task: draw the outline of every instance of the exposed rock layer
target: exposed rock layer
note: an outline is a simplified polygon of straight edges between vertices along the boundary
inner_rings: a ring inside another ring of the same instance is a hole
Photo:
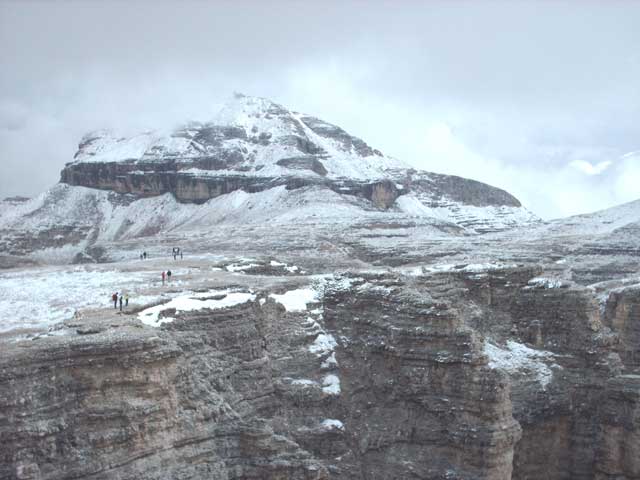
[[[339,479],[455,478],[460,479],[635,479],[638,475],[640,385],[631,363],[620,361],[617,339],[625,332],[603,326],[591,291],[582,287],[535,287],[535,269],[514,267],[485,274],[445,273],[412,278],[375,274],[354,275],[326,285],[318,302],[302,312],[287,312],[264,291],[256,300],[228,309],[185,312],[159,330],[140,327],[135,320],[80,317],[67,325],[79,333],[12,345],[0,359],[0,439],[0,479],[106,478]],[[502,367],[487,342],[516,356]],[[518,354],[534,355],[520,366]]]

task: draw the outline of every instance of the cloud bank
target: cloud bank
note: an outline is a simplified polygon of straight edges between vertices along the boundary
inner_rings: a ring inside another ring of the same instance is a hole
[[[597,210],[640,197],[640,134],[640,4],[633,2],[382,2],[189,2],[25,2],[0,2],[0,163],[0,197],[18,194],[34,195],[55,183],[62,166],[73,158],[79,139],[88,130],[109,127],[132,131],[149,127],[170,127],[191,119],[207,120],[233,91],[268,97],[277,102],[335,123],[380,149],[419,168],[477,179],[510,191],[535,213],[550,218]]]

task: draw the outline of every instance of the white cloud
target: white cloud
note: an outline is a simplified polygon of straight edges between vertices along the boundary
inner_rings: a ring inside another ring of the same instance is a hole
[[[99,128],[167,127],[192,119],[208,119],[219,101],[235,90],[261,96],[335,124],[386,153],[422,169],[473,178],[507,190],[542,217],[555,217],[602,208],[639,197],[638,160],[617,159],[625,152],[640,149],[638,131],[640,67],[638,60],[640,4],[611,7],[600,1],[577,7],[570,2],[541,6],[521,2],[465,7],[466,17],[447,1],[392,11],[375,2],[363,9],[361,2],[344,2],[316,7],[274,8],[274,2],[209,6],[206,2],[191,2],[188,8],[170,1],[155,5],[107,3],[80,9],[76,2],[51,6],[49,2],[0,2],[0,62],[4,67],[0,82],[0,161],[6,175],[0,176],[0,196],[19,194],[35,195],[55,182],[64,163],[71,160],[84,131]],[[104,28],[96,28],[95,18],[102,18]]]
[[[624,201],[629,201],[640,198],[640,152],[632,152],[632,154],[628,154],[623,157],[619,170],[619,172],[615,180],[615,189],[620,199],[624,199]]]
[[[609,160],[600,162],[596,164],[593,164],[587,161],[583,160],[575,160],[571,162],[570,161],[569,166],[584,173],[588,175],[598,175],[602,173],[613,163]]]

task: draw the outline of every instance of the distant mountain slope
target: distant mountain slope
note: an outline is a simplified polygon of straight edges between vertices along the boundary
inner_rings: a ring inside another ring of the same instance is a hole
[[[458,177],[416,171],[398,160],[387,156],[336,126],[311,116],[291,111],[266,99],[236,94],[209,123],[191,122],[170,132],[146,131],[132,137],[124,137],[108,131],[95,132],[84,136],[73,161],[61,173],[61,182],[73,185],[110,190],[120,193],[130,193],[142,197],[172,193],[179,201],[199,203],[240,189],[250,193],[284,185],[290,190],[310,185],[325,186],[341,194],[354,195],[373,201],[378,207],[389,208],[398,196],[413,192],[418,200],[430,208],[445,208],[454,213],[460,203],[480,207],[521,207],[520,202],[507,192],[479,182]],[[518,212],[516,223],[520,223],[524,216]],[[484,212],[480,218],[487,218],[493,214]]]
[[[0,251],[13,256],[29,255],[34,252],[37,258],[50,262],[93,261],[107,260],[98,246],[108,243],[177,232],[188,237],[199,237],[223,225],[247,227],[258,224],[271,226],[275,230],[311,228],[320,224],[325,230],[338,232],[360,222],[397,222],[407,218],[399,209],[380,210],[367,200],[349,195],[342,195],[324,187],[312,186],[291,190],[281,186],[253,193],[240,190],[213,198],[202,204],[180,203],[170,193],[148,198],[142,198],[101,190],[58,184],[48,191],[0,216]],[[424,218],[422,225],[433,229],[434,233],[449,233],[462,230],[444,219]]]
[[[538,231],[554,235],[599,235],[611,233],[624,227],[631,226],[640,222],[640,199],[596,212],[563,218],[550,221],[539,227]]]
[[[371,147],[362,140],[325,121],[289,110],[266,99],[236,94],[209,123],[191,122],[170,132],[150,131],[127,137],[108,131],[94,132],[83,137],[73,162],[67,164],[61,174],[61,183],[36,199],[0,208],[0,246],[11,255],[27,255],[43,249],[55,249],[49,257],[71,258],[105,242],[149,236],[178,229],[205,229],[217,224],[309,224],[340,225],[361,221],[394,222],[417,218],[421,224],[451,232],[473,234],[497,231],[538,222],[537,217],[525,209],[516,198],[501,189],[460,177],[417,171]]]

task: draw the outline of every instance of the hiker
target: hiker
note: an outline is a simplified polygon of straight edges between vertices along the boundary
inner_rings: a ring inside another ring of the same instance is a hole
[[[171,278],[172,273],[171,272],[169,269],[167,272],[167,281],[169,282]]]
[[[183,253],[181,249],[180,251],[180,255],[181,261],[183,258]]]
[[[143,253],[143,259],[146,259],[147,258],[147,254],[145,250]]]
[[[162,285],[164,285],[165,281],[165,275],[166,275],[164,271],[162,271]]]
[[[125,307],[128,307],[129,299],[129,294],[127,294],[129,293],[125,294]]]
[[[122,312],[123,306],[123,297],[122,292],[119,296],[119,300],[120,312]]]
[[[116,292],[117,293],[113,293],[112,298],[113,303],[114,301],[114,308],[117,309],[117,307],[118,293]]]

